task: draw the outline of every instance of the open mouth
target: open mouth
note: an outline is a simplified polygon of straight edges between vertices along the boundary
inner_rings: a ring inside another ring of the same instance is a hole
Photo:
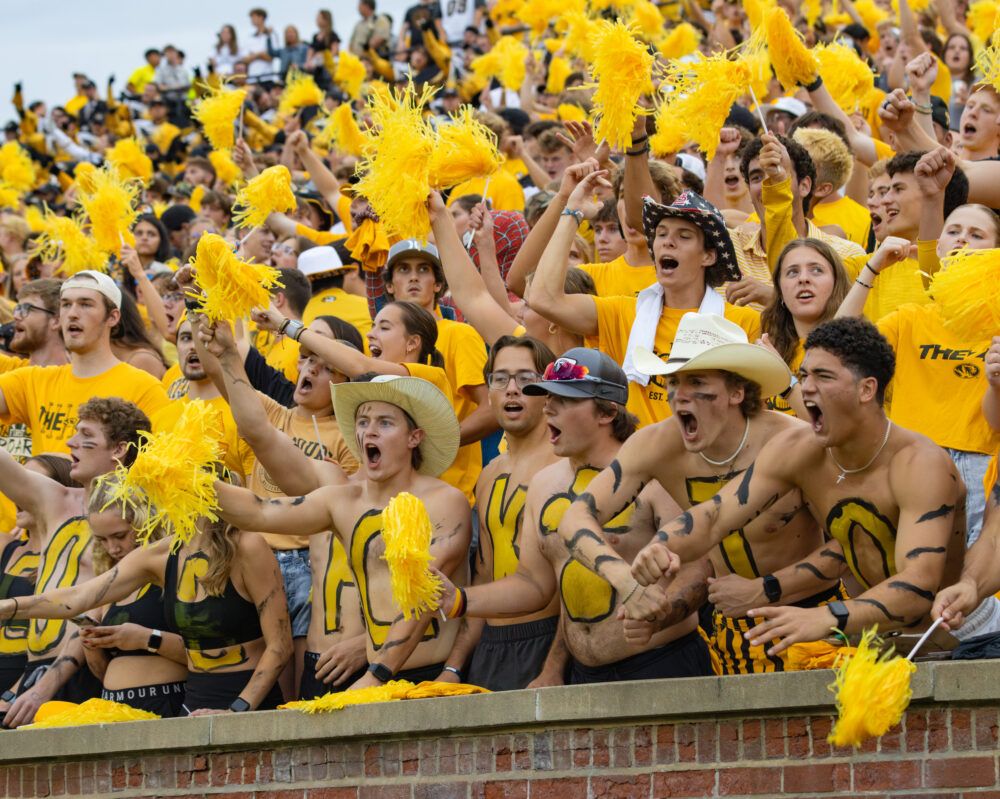
[[[376,343],[369,341],[369,350],[373,358],[379,358],[382,353],[382,349],[380,345]]]
[[[660,270],[668,273],[674,271],[680,263],[675,259],[665,256],[659,259],[658,265]]]
[[[824,426],[824,416],[822,410],[815,402],[805,400],[804,404],[810,418],[814,433],[820,433]]]
[[[550,436],[550,443],[554,445],[557,443],[561,435],[561,429],[549,423],[548,425]]]
[[[963,136],[967,137],[971,137],[977,134],[978,131],[976,126],[971,123],[965,123],[962,127],[962,132]]]
[[[881,214],[876,212],[870,212],[873,227],[877,227],[883,223],[883,218]]]
[[[795,295],[797,300],[801,302],[808,302],[814,299],[815,297],[814,293],[810,290],[802,290]]]
[[[505,415],[512,416],[519,414],[524,410],[523,404],[513,401],[503,403],[505,404],[501,407]]]
[[[314,385],[312,379],[306,376],[302,376],[299,383],[299,392],[309,392],[313,389]]]
[[[381,461],[381,453],[379,448],[373,444],[366,444],[364,447],[364,454],[367,467],[371,469],[377,468]]]
[[[68,324],[65,329],[66,334],[71,335],[77,335],[82,334],[83,330],[82,327],[74,324]]]
[[[696,416],[688,411],[679,410],[676,414],[682,430],[682,436],[685,441],[692,441],[697,438],[698,430],[698,421]]]
[[[740,178],[737,176],[728,176],[724,178],[724,182],[727,189],[734,190],[738,188],[740,184]]]

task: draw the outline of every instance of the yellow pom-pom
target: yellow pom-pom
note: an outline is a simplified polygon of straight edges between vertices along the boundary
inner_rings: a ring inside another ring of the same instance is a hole
[[[822,12],[822,5],[821,0],[804,0],[802,7],[802,13],[809,28],[814,27]]]
[[[573,71],[572,66],[568,60],[560,56],[553,56],[550,61],[548,69],[545,91],[550,94],[559,94],[564,90],[566,80]]]
[[[316,146],[335,150],[351,156],[360,157],[367,140],[365,135],[356,122],[350,104],[344,103],[339,106],[331,113],[327,115],[325,125],[319,135],[313,140]]]
[[[141,185],[139,181],[123,179],[112,166],[107,166],[95,171],[86,178],[90,191],[80,190],[79,202],[90,221],[92,234],[99,248],[106,252],[120,255],[122,243],[135,244],[131,229],[138,215],[135,204]]]
[[[197,521],[202,517],[217,522],[218,501],[214,485],[216,477],[212,467],[223,457],[220,441],[224,434],[223,413],[216,407],[200,400],[192,400],[187,403],[173,428],[155,433],[140,431],[142,440],[133,465],[129,468],[120,465],[115,471],[100,478],[110,500],[107,506],[118,505],[143,511],[144,521],[135,531],[137,539],[145,543],[156,529],[161,527],[167,535],[175,535],[174,547],[190,541],[197,531]]]
[[[231,156],[229,151],[225,150],[213,150],[208,154],[208,158],[215,170],[217,180],[226,185],[231,186],[242,179],[242,172]]]
[[[281,710],[296,710],[309,714],[331,712],[350,706],[403,700],[488,693],[488,690],[475,685],[425,681],[417,685],[405,680],[392,680],[383,685],[326,694],[315,699],[294,701],[278,705]]]
[[[829,92],[839,107],[847,113],[853,113],[861,100],[867,96],[874,84],[874,75],[868,65],[858,57],[855,50],[842,44],[835,42],[828,45],[817,46],[814,50],[819,63],[820,73]]]
[[[562,103],[557,106],[556,112],[557,118],[561,121],[565,121],[582,122],[587,120],[588,116],[586,110],[579,106],[573,103]]]
[[[106,159],[115,169],[123,179],[138,179],[146,184],[153,176],[153,163],[134,138],[125,138],[117,141],[105,154]]]
[[[664,27],[664,18],[659,8],[648,0],[638,0],[632,7],[631,21],[637,28],[642,35],[651,41],[656,41],[662,36]]]
[[[774,0],[743,0],[743,4],[751,29],[755,31],[762,26],[767,11],[775,6]]]
[[[991,84],[997,92],[1000,92],[1000,45],[992,45],[982,48],[976,57],[976,68],[983,75],[982,80],[987,83]]]
[[[210,90],[194,107],[193,114],[202,127],[204,134],[215,150],[230,150],[234,146],[236,122],[240,114],[246,95],[246,89],[231,89],[223,84]]]
[[[318,86],[312,76],[294,69],[289,72],[286,82],[286,86],[280,97],[278,108],[278,114],[283,117],[289,116],[300,108],[315,105],[322,105],[325,99],[325,94]]]
[[[29,191],[33,188],[36,181],[36,172],[35,167],[26,150],[15,141],[9,141],[0,146],[0,179],[8,186],[21,193]]]
[[[572,8],[579,11],[583,11],[583,3],[578,0],[532,0],[520,7],[515,13],[517,20],[530,28],[534,39],[541,37],[547,30],[550,24],[559,19],[564,13]]]
[[[701,35],[694,26],[687,22],[683,22],[673,28],[670,32],[660,43],[658,49],[665,58],[672,59],[678,59],[697,51],[701,41]]]
[[[80,161],[74,169],[74,178],[76,186],[79,192],[93,193],[93,176],[97,169],[92,163],[85,161]]]
[[[33,205],[26,208],[24,214],[24,219],[28,224],[31,232],[36,233],[42,232],[44,216],[40,208]]]
[[[366,146],[357,170],[360,178],[354,189],[367,199],[391,236],[426,240],[430,225],[426,204],[430,189],[430,164],[435,144],[435,133],[423,116],[422,110],[432,95],[433,88],[427,85],[419,96],[411,83],[401,92],[374,92],[368,99],[375,132]]]
[[[438,608],[437,595],[441,587],[440,579],[428,569],[433,557],[430,552],[432,525],[426,509],[422,501],[411,494],[403,492],[394,497],[382,512],[382,535],[385,545],[384,559],[388,563],[393,600],[402,612],[405,619],[410,619]]]
[[[338,58],[333,77],[334,82],[353,99],[357,99],[360,95],[361,87],[367,75],[366,67],[360,59],[348,50],[342,48],[338,54]]]
[[[189,207],[196,213],[200,213],[202,199],[204,196],[206,190],[203,185],[196,185],[193,189],[188,200]]]
[[[124,704],[98,698],[91,698],[78,705],[70,702],[53,701],[44,703],[36,713],[34,722],[23,729],[34,729],[64,727],[160,719],[159,715]]]
[[[203,234],[198,241],[195,257],[192,261],[197,283],[204,293],[201,310],[211,321],[244,319],[254,308],[265,308],[269,305],[272,289],[280,286],[278,270],[269,266],[243,262],[238,259],[225,239],[215,234]]]
[[[59,216],[46,209],[40,220],[40,234],[32,251],[40,256],[43,261],[60,263],[59,274],[68,277],[83,269],[106,271],[107,254],[101,251],[94,239],[85,232],[81,224],[73,217]]]
[[[10,208],[15,209],[20,206],[21,198],[21,192],[3,181],[0,181],[0,208]]]
[[[851,647],[840,646],[824,641],[809,642],[793,644],[786,652],[787,660],[786,669],[790,671],[799,671],[835,668],[840,658],[850,655],[856,650]]]
[[[1000,28],[1000,4],[995,0],[975,0],[969,7],[966,19],[966,23],[973,35],[983,42],[987,44]]]
[[[597,84],[593,99],[596,122],[594,134],[596,140],[608,142],[611,147],[621,150],[629,148],[636,118],[647,113],[638,103],[641,95],[651,89],[651,74],[653,58],[646,47],[633,36],[629,28],[619,22],[602,21],[593,42],[594,56],[592,68]]]
[[[828,739],[832,745],[858,747],[866,738],[881,736],[899,722],[912,696],[910,680],[916,669],[915,664],[890,652],[880,655],[881,641],[876,636],[876,628],[871,628],[864,633],[856,651],[839,662],[835,682],[830,688],[836,692],[838,719]]]
[[[927,292],[937,304],[945,324],[957,337],[970,342],[987,341],[1000,327],[1000,249],[985,249],[975,250],[963,249],[943,259],[941,269],[932,276]]]
[[[874,0],[858,0],[855,3],[855,10],[861,18],[863,25],[873,37],[878,35],[878,28],[879,24],[888,19],[889,15],[883,8],[875,4]]]
[[[277,165],[268,168],[252,179],[236,194],[235,203],[240,209],[233,217],[234,223],[240,227],[257,227],[263,225],[271,213],[282,213],[295,209],[297,204],[292,188],[290,171],[284,165]]]
[[[791,91],[797,88],[799,84],[810,84],[815,78],[818,71],[817,57],[805,45],[800,34],[792,25],[786,12],[781,8],[771,8],[765,13],[764,24],[770,60],[779,81],[786,90]]]
[[[472,61],[470,66],[474,76],[485,85],[492,78],[497,78],[504,88],[517,92],[523,83],[526,75],[525,62],[529,54],[527,47],[519,40],[511,36],[503,36],[494,45],[490,51]]]
[[[439,189],[455,186],[468,180],[492,175],[500,167],[501,159],[495,136],[487,127],[477,120],[471,107],[465,106],[460,113],[451,117],[451,123],[439,125],[437,139],[429,165],[429,180],[432,187]]]

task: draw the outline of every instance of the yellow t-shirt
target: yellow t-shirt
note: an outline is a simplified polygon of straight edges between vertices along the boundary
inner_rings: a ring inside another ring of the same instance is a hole
[[[776,395],[765,399],[765,405],[767,409],[785,413],[794,417],[795,412],[786,400]],[[801,365],[804,358],[804,342],[800,339],[791,361],[788,365],[793,375],[796,375]]]
[[[18,461],[23,463],[31,454],[31,437],[27,427],[24,423],[12,423],[10,424],[0,424],[0,447]],[[13,502],[4,495],[0,493],[0,532],[8,532],[15,526],[16,508]],[[19,357],[0,353],[0,373],[5,373],[29,365],[29,360]]]
[[[867,249],[871,234],[872,225],[870,212],[851,198],[844,196],[832,202],[816,204],[813,208],[813,216],[812,221],[816,226],[837,225],[843,229],[847,239]]]
[[[265,360],[268,365],[284,374],[287,379],[293,383],[298,381],[299,343],[286,336],[282,336],[273,342],[266,355]]]
[[[181,132],[179,128],[171,123],[167,122],[163,122],[157,126],[149,137],[150,141],[157,147],[161,154],[165,156],[174,140]]]
[[[329,245],[334,242],[342,240],[348,237],[343,233],[335,233],[328,231],[322,231],[297,223],[295,226],[295,235],[304,237],[316,244],[322,246]]]
[[[220,396],[206,402],[221,411],[223,422],[223,435],[219,442],[224,452],[223,463],[227,470],[239,474],[243,484],[246,484],[246,477],[250,475],[255,461],[254,453],[249,446],[239,435],[234,417],[226,400]],[[155,413],[151,419],[153,432],[169,431],[173,429],[187,404],[192,401],[188,396],[184,396],[169,403],[166,407]]]
[[[484,371],[488,355],[486,344],[478,332],[469,324],[438,318],[438,338],[436,347],[445,359],[444,371],[452,388],[454,400],[453,405],[459,420],[463,420],[477,408],[471,397],[471,389],[485,384]],[[465,472],[461,487],[472,500],[476,481],[482,468],[482,448],[477,442],[460,448],[456,461]]]
[[[528,175],[528,170],[523,160],[519,158],[506,158],[501,165],[501,169],[511,174],[520,181],[521,178]]]
[[[624,363],[630,332],[636,316],[636,300],[628,297],[594,297],[598,319],[598,348],[619,363]],[[651,424],[669,417],[671,413],[667,400],[666,377],[662,376],[651,376],[646,386],[630,382],[629,391],[628,410],[638,417],[640,426]],[[654,352],[661,358],[668,358],[680,319],[685,313],[698,311],[695,309],[677,309],[664,307],[657,326],[654,342]],[[726,302],[724,313],[725,318],[737,324],[746,331],[750,341],[755,341],[760,336],[760,313],[752,308],[735,306]]]
[[[96,377],[80,378],[73,375],[71,364],[56,366],[28,366],[0,376],[0,389],[3,393],[8,412],[0,418],[0,422],[23,422],[28,425],[32,439],[32,454],[69,452],[66,442],[74,433],[79,405],[94,397],[115,397],[134,402],[149,418],[169,402],[161,382],[148,373],[126,363],[119,363]]]
[[[502,169],[490,176],[487,196],[492,202],[492,208],[497,211],[508,210],[523,211],[525,206],[524,191],[517,178],[509,172]],[[466,195],[482,195],[486,184],[486,178],[473,178],[453,188],[449,196],[448,204],[449,206],[459,197]]]
[[[129,77],[128,82],[133,88],[136,93],[141,93],[146,85],[154,80],[155,70],[153,66],[147,63],[137,68]]]
[[[1000,434],[992,430],[981,411],[981,403],[987,387],[984,360],[992,338],[987,334],[977,341],[961,340],[945,326],[937,304],[903,305],[878,321],[878,327],[896,352],[896,367],[892,387],[893,401],[888,415],[895,424],[921,433],[943,447],[992,455],[1000,446]]]
[[[882,270],[875,279],[864,308],[864,316],[876,324],[880,319],[903,305],[910,304],[924,305],[929,302],[920,273],[920,268],[916,259],[908,258]],[[870,255],[845,258],[844,263],[848,276],[852,281],[858,278]],[[866,283],[871,277],[870,272],[865,272]]]
[[[643,290],[657,281],[655,268],[652,264],[640,266],[633,266],[628,263],[623,254],[609,263],[582,264],[579,268],[589,274],[594,280],[597,296],[605,297],[622,296],[635,297]]]
[[[358,463],[344,441],[335,418],[331,415],[316,418],[321,439],[318,443],[312,418],[296,414],[293,409],[284,407],[265,395],[258,393],[271,425],[291,438],[297,447],[307,456],[316,460],[330,458],[336,461],[346,473],[353,474],[358,468]],[[250,490],[258,496],[267,498],[285,496],[260,462],[256,461],[253,466],[249,483]],[[275,550],[303,549],[309,546],[309,536],[291,536],[263,533],[265,540]]]
[[[465,453],[472,445],[465,447],[460,447],[455,462],[438,477],[443,481],[457,488],[465,493],[471,504],[474,500],[474,489],[481,467],[481,459],[475,470],[471,470]],[[421,378],[431,383],[445,395],[454,407],[456,402],[455,395],[450,382],[444,370],[438,367],[425,364],[409,363],[402,364],[411,376]],[[480,445],[475,444],[476,450]]]
[[[63,105],[63,107],[67,113],[73,116],[77,116],[82,108],[87,104],[88,99],[85,95],[77,94]]]
[[[168,398],[172,400],[178,399],[186,395],[188,387],[188,380],[184,377],[179,364],[175,363],[169,367],[161,379],[161,383],[167,393]]]
[[[313,295],[309,301],[303,313],[302,321],[307,326],[313,322],[317,317],[326,315],[338,317],[354,326],[361,335],[363,342],[372,325],[368,303],[366,298],[346,292],[341,288],[330,288]]]

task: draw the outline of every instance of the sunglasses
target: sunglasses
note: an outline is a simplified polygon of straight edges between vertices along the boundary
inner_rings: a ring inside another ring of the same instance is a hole
[[[570,358],[559,358],[548,365],[544,373],[543,379],[547,381],[560,381],[589,380],[603,382],[597,378],[589,375],[589,369]]]

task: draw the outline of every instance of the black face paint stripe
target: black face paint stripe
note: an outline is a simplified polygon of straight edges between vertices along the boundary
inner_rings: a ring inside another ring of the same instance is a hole
[[[754,464],[751,464],[745,473],[737,489],[736,496],[738,501],[741,506],[745,506],[749,500],[749,493],[750,483],[754,470]]]
[[[841,554],[831,549],[823,549],[820,553],[821,556],[827,557],[838,561],[842,563],[847,563],[847,559]]]
[[[803,570],[809,572],[818,578],[827,581],[835,579],[835,577],[825,575],[813,564],[806,562],[801,562],[794,567],[798,570]]]
[[[939,547],[921,547],[915,548],[906,553],[906,559],[913,559],[923,554],[946,554],[946,547],[941,546]]]
[[[611,461],[610,468],[614,476],[613,490],[616,494],[619,489],[622,478],[622,469],[620,463],[615,459]]]
[[[898,623],[902,623],[905,621],[904,617],[891,615],[886,607],[886,606],[877,600],[865,598],[860,598],[854,601],[867,604],[869,604],[877,608],[888,620]]]
[[[942,504],[939,508],[927,512],[918,518],[916,523],[920,523],[944,517],[948,515],[954,511],[955,507],[954,505]]]
[[[935,596],[933,592],[907,582],[899,580],[893,580],[889,582],[889,587],[895,589],[908,591],[917,595],[929,602],[933,602]]]

